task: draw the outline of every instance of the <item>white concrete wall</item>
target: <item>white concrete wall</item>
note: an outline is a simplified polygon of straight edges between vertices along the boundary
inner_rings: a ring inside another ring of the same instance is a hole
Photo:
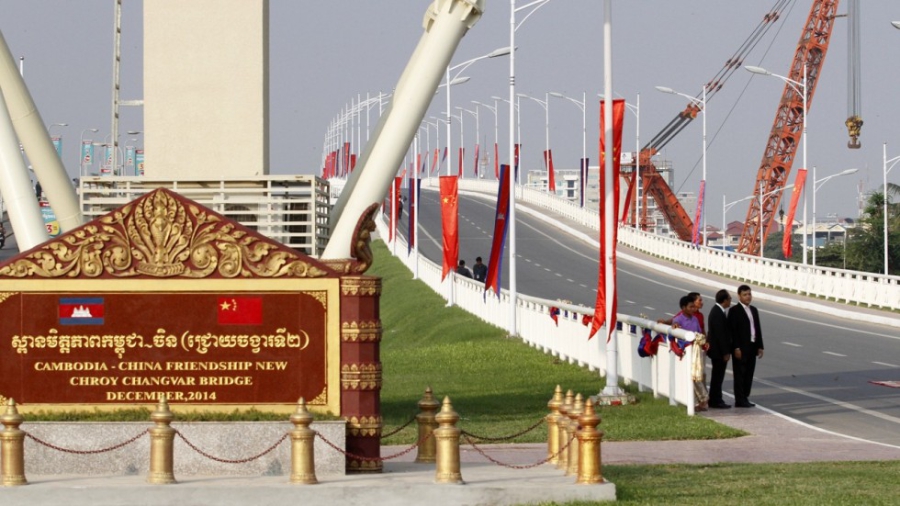
[[[226,178],[268,175],[268,0],[155,0],[144,2],[144,96],[145,174],[153,178],[194,177]]]

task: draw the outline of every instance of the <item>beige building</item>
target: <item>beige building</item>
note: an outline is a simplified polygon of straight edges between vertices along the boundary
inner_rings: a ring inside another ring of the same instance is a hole
[[[268,0],[154,0],[144,2],[144,97],[145,175],[152,178],[194,177],[215,179],[233,177],[263,176],[268,174]]]

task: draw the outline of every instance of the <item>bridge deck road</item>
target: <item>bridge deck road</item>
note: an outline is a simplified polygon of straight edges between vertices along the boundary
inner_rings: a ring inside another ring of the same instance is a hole
[[[821,301],[824,311],[812,311],[796,307],[793,303],[807,298],[754,286],[754,304],[760,309],[766,355],[758,362],[751,399],[761,405],[822,429],[900,447],[900,389],[876,385],[870,381],[900,381],[900,332],[897,328],[838,317],[828,313],[828,308],[840,308],[866,314],[892,315],[863,308]],[[548,299],[561,299],[591,307],[595,304],[598,267],[597,248],[523,211],[520,203],[517,207],[517,292]],[[658,260],[619,245],[618,276],[618,311],[625,314],[642,315],[655,319],[670,316],[678,311],[678,298],[690,291],[699,291],[705,299],[703,314],[709,314],[717,289],[726,288],[734,295],[738,282]],[[478,255],[488,262],[492,240],[495,197],[461,193],[459,200],[460,257],[470,266]],[[420,253],[440,265],[442,257],[440,209],[437,192],[424,188],[421,193],[419,241]],[[534,211],[595,238],[596,232],[571,222],[546,210]],[[653,261],[674,270],[672,274],[645,267],[641,261]],[[503,288],[508,288],[508,260],[505,255],[502,279]],[[765,297],[773,293],[787,300],[779,303]],[[731,393],[731,367],[724,389]],[[404,216],[401,227],[405,236],[408,216]],[[705,282],[688,279],[688,275],[701,276]]]

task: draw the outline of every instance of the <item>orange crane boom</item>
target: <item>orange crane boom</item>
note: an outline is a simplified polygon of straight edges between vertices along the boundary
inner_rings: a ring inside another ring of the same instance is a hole
[[[765,237],[770,232],[783,192],[792,167],[803,130],[804,114],[804,97],[790,84],[786,83],[758,172],[754,192],[755,198],[751,201],[738,247],[739,252],[753,255],[760,254],[761,226]],[[828,47],[839,0],[814,0],[792,62],[788,79],[805,85],[796,88],[806,93],[805,110],[807,115],[809,110]],[[766,196],[760,203],[760,196]]]

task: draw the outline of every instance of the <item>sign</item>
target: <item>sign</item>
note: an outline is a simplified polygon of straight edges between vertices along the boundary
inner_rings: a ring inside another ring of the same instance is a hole
[[[40,201],[41,214],[47,231],[50,237],[57,237],[60,233],[61,229],[54,212],[47,201]]]
[[[251,293],[231,294],[202,292],[138,293],[113,292],[85,294],[73,293],[21,293],[10,295],[0,304],[0,321],[5,322],[0,339],[0,393],[23,404],[88,404],[155,403],[164,395],[171,403],[232,404],[293,404],[302,396],[312,405],[327,403],[327,368],[337,342],[328,342],[328,290],[291,293]]]

